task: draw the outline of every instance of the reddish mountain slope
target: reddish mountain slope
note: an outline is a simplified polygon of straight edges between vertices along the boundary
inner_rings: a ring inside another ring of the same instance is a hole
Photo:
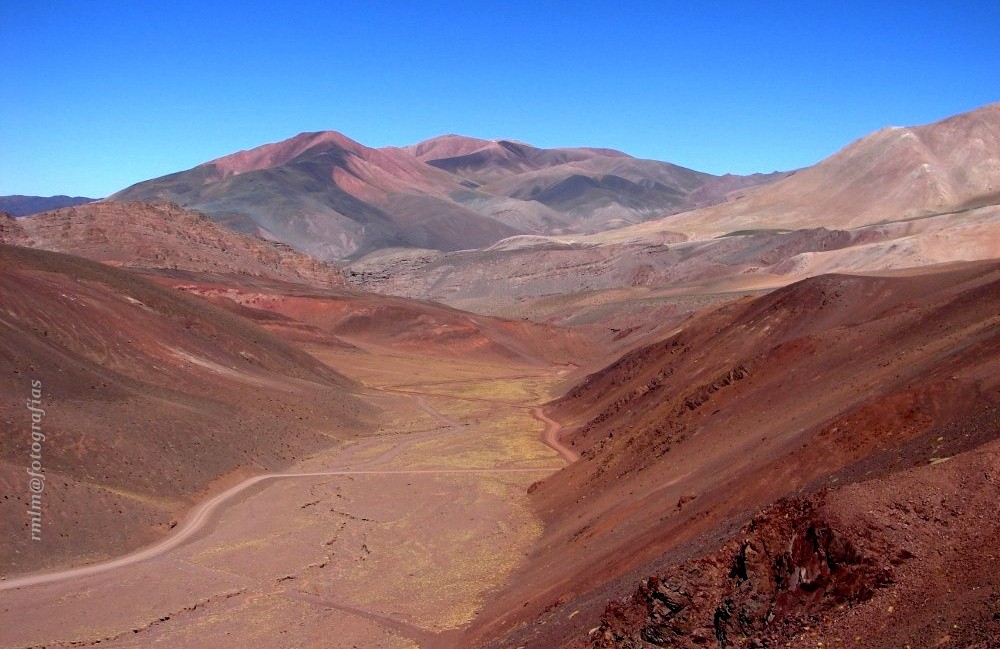
[[[681,211],[722,201],[733,191],[776,181],[787,174],[718,177],[662,162],[636,159],[618,151],[594,148],[570,148],[540,149],[526,144],[504,140],[491,141],[445,136],[416,145],[408,149],[428,163],[458,176],[482,191],[528,202],[536,202],[571,217],[574,231],[593,232],[646,220],[652,216]]]
[[[782,286],[805,277],[834,272],[863,272],[1000,258],[1000,103],[927,126],[879,131],[815,166],[715,206],[587,236],[516,236],[481,250],[435,253],[420,251],[376,253],[350,263],[350,280],[367,290],[439,301],[482,313],[511,314],[533,302],[571,293],[667,289],[684,283],[700,293],[711,289],[709,285],[724,282],[732,289]],[[544,169],[497,182],[520,182],[535,173],[541,183],[527,190],[571,204],[576,188],[585,193],[612,191],[581,175],[571,182],[573,192],[540,181],[551,169]],[[570,163],[578,168],[600,160],[615,164],[604,171],[643,188],[640,169],[647,162],[628,158],[596,158]],[[555,316],[570,320],[577,315],[571,311]],[[708,182],[693,193],[711,190]],[[664,177],[655,182],[670,185]]]
[[[287,245],[235,233],[211,221],[204,216],[169,204],[121,203],[98,202],[53,211],[14,221],[0,216],[0,242],[74,254],[115,266],[151,269],[175,269],[223,275],[245,276],[332,287],[345,284],[341,272],[333,267],[290,249]]]
[[[0,413],[6,433],[0,441],[0,478],[8,495],[0,504],[5,544],[0,554],[4,574],[18,573],[120,553],[154,540],[208,489],[219,482],[281,466],[360,431],[371,408],[353,397],[354,384],[308,355],[244,319],[176,291],[159,287],[133,274],[72,256],[0,245],[0,396]],[[45,471],[43,544],[31,544],[25,513],[26,479],[30,445],[30,413],[25,407],[33,380],[41,381],[43,420],[42,465]]]
[[[314,256],[329,259],[381,247],[394,246],[424,247],[428,245],[451,249],[477,247],[519,231],[500,222],[462,208],[447,198],[448,193],[464,189],[452,176],[419,161],[400,150],[373,150],[334,132],[304,133],[285,141],[226,156],[186,171],[135,185],[110,197],[114,200],[170,201],[201,211],[235,229],[276,238]],[[411,194],[422,199],[420,210],[408,203],[397,209],[396,202]]]
[[[71,253],[112,265],[138,271],[160,284],[204,296],[287,339],[345,345],[345,338],[355,343],[414,349],[446,355],[476,354],[484,358],[558,359],[585,356],[594,350],[581,336],[564,330],[524,321],[506,321],[462,312],[436,304],[374,295],[345,287],[339,270],[279,244],[229,231],[201,215],[170,205],[102,202],[16,220],[0,218],[0,241]]]
[[[436,167],[443,169],[479,184],[486,184],[502,179],[573,162],[580,162],[598,157],[620,158],[624,159],[631,158],[627,154],[609,149],[573,148],[540,149],[527,144],[508,140],[498,140],[488,141],[451,135],[432,139],[407,148],[420,159]]]
[[[483,247],[512,235],[595,231],[614,223],[630,223],[723,200],[730,189],[771,182],[774,177],[717,177],[654,161],[636,161],[622,153],[600,149],[542,149],[507,141],[490,142],[450,135],[409,147],[372,149],[334,132],[303,133],[288,140],[229,155],[188,170],[134,185],[110,197],[117,201],[173,202],[198,210],[236,230],[276,238],[317,257],[327,259],[357,256],[379,248],[402,247],[453,250]],[[504,182],[494,188],[486,182]]]
[[[805,228],[821,226],[843,228],[956,211],[1000,202],[1000,103],[991,105],[928,125],[906,128],[886,128],[857,141],[825,160],[782,181],[730,203],[641,225],[639,231],[662,229],[685,232],[700,239],[747,228]]]
[[[469,643],[500,635],[505,639],[486,646],[736,646],[748,640],[830,642],[863,633],[866,646],[921,646],[929,631],[979,642],[997,630],[990,590],[1000,587],[997,571],[977,571],[999,538],[990,503],[1000,495],[995,463],[1000,425],[1000,269],[995,263],[932,274],[895,277],[822,276],[709,311],[660,342],[638,349],[589,377],[552,406],[549,414],[568,425],[567,438],[583,459],[536,487],[533,498],[548,524],[542,543],[520,578],[485,614]],[[946,589],[974,576],[982,590],[963,588],[963,600],[951,602]],[[899,612],[885,623],[889,604]],[[636,591],[636,580],[656,576]],[[957,572],[941,575],[943,566],[954,566]]]
[[[382,296],[347,290],[326,290],[279,284],[218,282],[210,278],[188,276],[157,276],[155,280],[204,298],[256,321],[265,328],[287,339],[302,341],[353,345],[379,353],[378,347],[432,355],[495,360],[516,360],[526,363],[563,363],[592,357],[597,348],[584,336],[568,330],[523,320],[505,320],[472,314],[433,303]]]

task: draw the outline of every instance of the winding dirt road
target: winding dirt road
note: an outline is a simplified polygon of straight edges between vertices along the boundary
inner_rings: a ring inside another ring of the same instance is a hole
[[[559,434],[562,428],[561,424],[545,415],[541,407],[534,407],[532,410],[532,415],[546,425],[540,437],[542,442],[557,452],[566,462],[571,464],[579,459],[579,454],[574,450],[565,445],[560,441]]]
[[[557,469],[553,467],[536,468],[446,469],[349,469],[299,473],[270,473],[251,477],[203,502],[194,508],[166,539],[121,557],[104,562],[57,571],[25,575],[0,582],[0,592],[81,578],[132,565],[152,558],[161,556],[182,545],[206,526],[219,508],[239,494],[259,483],[269,480],[364,475],[453,474],[528,473],[549,473]],[[580,455],[559,441],[560,424],[545,415],[540,408],[531,409],[534,417],[546,425],[540,437],[541,441],[553,449],[568,463],[576,461]],[[445,425],[456,427],[462,425],[446,417],[428,405],[421,395],[416,399],[421,408]]]
[[[384,386],[368,386],[372,389],[384,392],[391,392],[408,395],[415,400],[419,407],[442,424],[451,427],[461,427],[460,423],[445,416],[427,403],[426,396],[435,396],[440,398],[491,403],[495,403],[509,407],[530,409],[533,417],[544,424],[545,428],[540,436],[540,440],[559,454],[566,462],[571,464],[579,459],[579,454],[573,449],[562,443],[559,436],[562,425],[546,415],[541,407],[520,404],[490,399],[413,391]]]
[[[263,481],[277,479],[297,479],[315,477],[366,475],[457,474],[533,473],[551,473],[554,469],[550,467],[536,468],[454,469],[374,470],[337,470],[302,473],[275,473],[258,475],[242,482],[198,505],[175,530],[172,535],[160,542],[129,554],[109,561],[52,572],[27,575],[0,582],[0,591],[10,590],[75,579],[120,568],[163,555],[181,545],[205,527],[219,507],[238,494]]]

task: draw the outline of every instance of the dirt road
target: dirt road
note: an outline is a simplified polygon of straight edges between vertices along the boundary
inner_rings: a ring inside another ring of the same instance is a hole
[[[532,415],[537,419],[545,424],[545,428],[540,437],[541,441],[553,449],[568,463],[572,463],[578,460],[580,456],[576,451],[563,444],[558,437],[562,427],[561,424],[547,416],[539,406],[532,409]]]
[[[198,505],[181,524],[176,527],[173,534],[159,543],[110,561],[58,571],[28,575],[0,582],[0,591],[4,591],[69,580],[125,567],[155,557],[162,556],[181,545],[205,526],[217,510],[236,495],[257,484],[267,480],[284,479],[298,479],[314,477],[370,475],[428,475],[510,473],[550,473],[554,468],[501,468],[495,469],[438,469],[416,470],[347,470],[298,473],[262,474],[248,479]]]
[[[559,424],[539,412],[532,419],[530,408],[549,399],[552,373],[543,372],[525,379],[479,374],[477,365],[431,364],[418,357],[388,364],[373,358],[358,370],[386,417],[376,433],[304,460],[292,470],[253,476],[197,504],[163,540],[120,557],[97,563],[0,580],[0,628],[6,629],[0,648],[94,644],[131,649],[161,642],[168,646],[210,647],[268,643],[279,635],[296,647],[376,646],[399,649],[438,645],[473,618],[489,594],[515,569],[541,530],[527,502],[527,487],[576,455],[558,440]],[[422,371],[429,381],[426,392],[411,380]],[[397,375],[409,379],[405,392],[393,383]],[[332,639],[328,629],[337,627],[339,635]],[[47,610],[44,619],[30,612]],[[469,377],[454,381],[460,370]],[[540,436],[537,421],[546,425]]]

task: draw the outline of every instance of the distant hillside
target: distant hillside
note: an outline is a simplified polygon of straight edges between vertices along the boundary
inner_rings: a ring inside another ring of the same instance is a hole
[[[569,354],[586,355],[591,348],[579,336],[527,321],[504,321],[466,313],[436,304],[363,293],[347,286],[340,269],[293,250],[285,244],[233,232],[199,214],[168,204],[99,202],[16,219],[0,214],[0,242],[74,255],[140,273],[148,279],[208,299],[288,339],[325,342],[344,346],[343,339],[447,355],[478,355],[483,357],[532,359]]]
[[[116,266],[144,269],[177,270],[268,279],[322,287],[342,286],[345,282],[339,269],[295,251],[284,244],[232,232],[201,215],[169,204],[121,203],[97,202],[38,214],[15,220],[0,215],[0,242],[73,254]]]
[[[351,263],[347,272],[352,281],[366,290],[439,301],[468,310],[510,317],[526,312],[525,300],[584,292],[656,289],[684,284],[728,282],[731,287],[774,287],[817,274],[921,267],[932,264],[1000,258],[1000,103],[928,125],[883,129],[857,141],[814,166],[711,207],[684,212],[636,225],[583,236],[514,237],[486,249],[453,252],[397,251],[372,254]],[[490,173],[494,183],[506,183],[499,162]],[[571,302],[565,312],[576,318],[581,306]],[[539,193],[555,201],[560,192],[549,189]],[[611,318],[621,318],[621,310],[608,310]],[[422,154],[433,155],[433,147]]]
[[[139,183],[110,197],[115,201],[173,202],[202,212],[233,229],[282,241],[321,259],[355,258],[374,250],[397,247],[449,251],[484,247],[510,236],[528,234],[540,235],[595,232],[717,203],[736,191],[770,183],[786,175],[714,176],[663,162],[636,159],[617,151],[589,148],[542,149],[506,140],[490,141],[448,135],[408,147],[369,148],[337,132],[315,132],[219,158],[185,171]]]
[[[1000,103],[996,103],[930,124],[912,127],[887,127],[860,139],[819,163],[740,200],[643,224],[633,229],[635,233],[668,230],[687,234],[694,238],[706,238],[748,228],[781,228],[792,229],[812,227],[850,228],[905,219],[916,219],[944,213],[1000,204]]]
[[[46,211],[88,203],[99,199],[84,197],[73,197],[61,195],[47,197],[22,195],[0,196],[0,212],[5,212],[15,217],[26,216]]]

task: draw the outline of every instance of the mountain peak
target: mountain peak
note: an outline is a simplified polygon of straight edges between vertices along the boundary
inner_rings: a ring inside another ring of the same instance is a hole
[[[283,141],[267,144],[221,157],[206,163],[214,166],[225,176],[271,168],[285,164],[311,149],[320,148],[327,150],[337,148],[360,155],[369,148],[336,131],[317,131],[315,132],[304,132]]]
[[[494,144],[495,141],[488,140],[455,134],[447,134],[428,139],[402,148],[421,160],[426,160],[461,156],[473,153]]]

